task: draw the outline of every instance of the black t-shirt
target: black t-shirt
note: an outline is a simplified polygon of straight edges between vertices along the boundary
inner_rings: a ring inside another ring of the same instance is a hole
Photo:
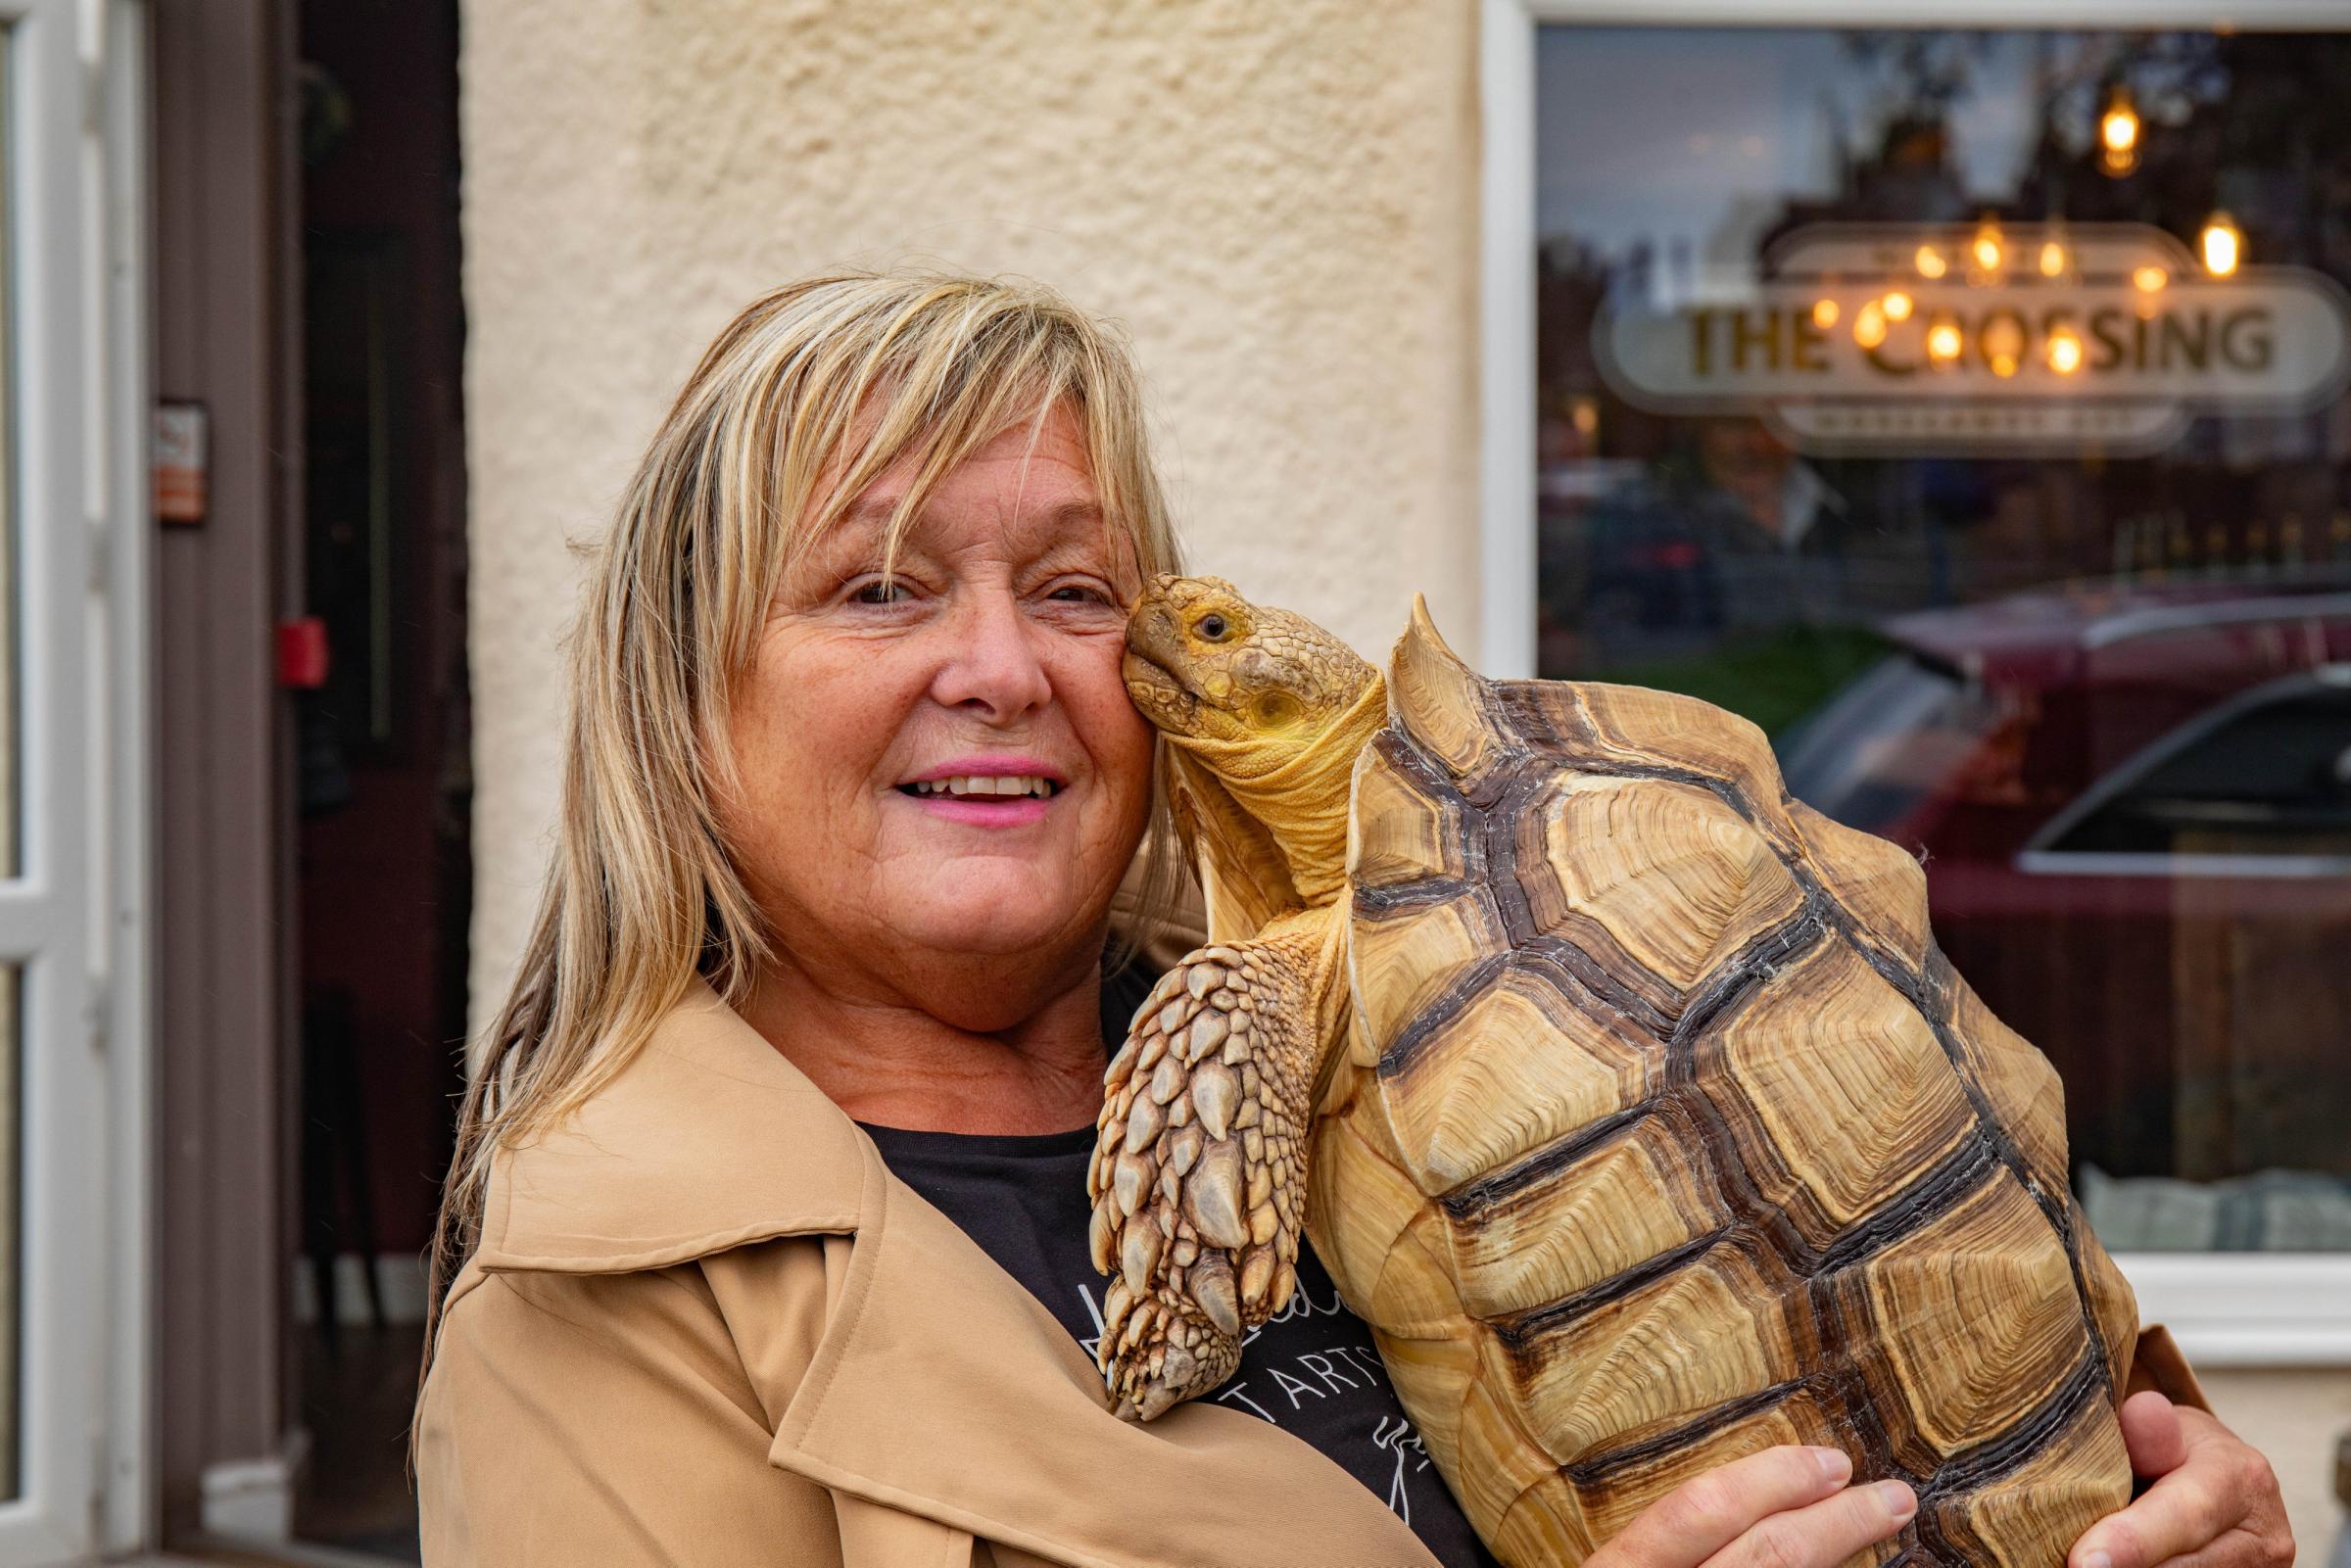
[[[1310,1248],[1301,1248],[1296,1291],[1282,1313],[1248,1334],[1236,1374],[1206,1399],[1265,1419],[1302,1439],[1353,1475],[1407,1522],[1447,1568],[1492,1568],[1494,1561],[1477,1540],[1402,1410],[1366,1325],[1342,1306],[1335,1286]],[[966,1135],[867,1126],[891,1172],[948,1216],[1057,1317],[1090,1356],[1094,1353],[1107,1278],[1095,1272],[1089,1255],[1085,1173],[1096,1143],[1093,1128],[1034,1136]],[[1155,976],[1128,973],[1103,988],[1106,1031],[1118,1037]]]

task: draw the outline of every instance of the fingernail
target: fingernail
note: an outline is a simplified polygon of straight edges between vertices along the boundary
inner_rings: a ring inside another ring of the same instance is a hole
[[[1843,1482],[1850,1473],[1851,1465],[1849,1457],[1840,1449],[1829,1448],[1816,1448],[1811,1450],[1824,1477],[1835,1482]]]
[[[2081,1560],[2080,1568],[2112,1568],[2112,1559],[2110,1553],[2102,1549],[2087,1552]]]
[[[1897,1481],[1887,1481],[1876,1484],[1873,1490],[1878,1498],[1883,1502],[1894,1521],[1898,1524],[1908,1521],[1916,1511],[1916,1497],[1905,1484]]]

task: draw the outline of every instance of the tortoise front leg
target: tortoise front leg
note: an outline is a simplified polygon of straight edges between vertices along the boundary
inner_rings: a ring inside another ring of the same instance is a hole
[[[1091,1256],[1100,1272],[1118,1275],[1106,1296],[1097,1358],[1122,1415],[1148,1420],[1222,1384],[1238,1364],[1243,1334],[1285,1307],[1295,1283],[1295,1261],[1305,1216],[1305,1164],[1309,1097],[1319,1056],[1307,993],[1314,944],[1293,939],[1203,947],[1166,974],[1140,1009],[1108,1071],[1096,1159],[1089,1171]]]

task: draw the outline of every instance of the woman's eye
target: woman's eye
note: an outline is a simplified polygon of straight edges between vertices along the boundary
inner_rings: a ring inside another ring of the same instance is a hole
[[[856,603],[882,605],[903,602],[913,597],[910,592],[903,584],[890,580],[876,579],[863,585],[852,591],[850,597]]]
[[[1088,585],[1075,584],[1057,587],[1048,594],[1049,598],[1066,602],[1083,602],[1107,604],[1114,602],[1110,594],[1102,589]]]

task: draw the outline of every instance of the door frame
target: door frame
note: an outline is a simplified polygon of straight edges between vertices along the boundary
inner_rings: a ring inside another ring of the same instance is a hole
[[[116,1469],[114,1402],[141,1384],[143,1319],[120,1313],[111,1278],[124,1259],[122,1225],[141,1222],[140,1148],[120,1138],[110,1060],[118,1001],[140,1007],[142,844],[120,837],[133,769],[142,762],[137,668],[120,666],[125,627],[135,651],[144,610],[120,591],[137,578],[143,485],[132,475],[140,446],[120,429],[139,381],[115,374],[144,356],[123,308],[139,278],[117,269],[122,165],[114,98],[132,56],[114,56],[120,0],[3,0],[9,33],[6,145],[9,233],[6,368],[11,375],[12,479],[20,844],[17,876],[0,886],[0,958],[19,965],[16,1318],[18,1495],[0,1508],[0,1564],[79,1561],[109,1540],[107,1482]],[[127,1349],[131,1387],[113,1384]]]
[[[149,919],[153,886],[153,499],[146,428],[153,402],[147,138],[151,77],[148,0],[99,0],[88,12],[94,24],[92,78],[100,90],[96,251],[102,279],[91,356],[102,391],[92,404],[107,435],[99,514],[108,521],[102,591],[106,603],[104,741],[108,756],[102,794],[108,855],[102,890],[107,910],[105,1133],[105,1371],[98,1533],[100,1550],[124,1553],[159,1540],[154,1489],[152,1140],[153,933]]]
[[[1482,148],[1481,365],[1481,655],[1490,676],[1535,674],[1537,531],[1535,494],[1536,405],[1535,57],[1537,27],[1547,24],[1662,27],[1944,27],[2032,29],[2207,30],[2217,20],[2209,0],[1945,0],[1926,9],[1898,0],[1481,0],[1480,72]],[[2138,1295],[2142,1320],[2168,1322],[2189,1354],[2208,1366],[2351,1366],[2351,1255],[2131,1254],[2117,1259]],[[2245,0],[2228,7],[2228,24],[2238,30],[2351,32],[2351,0]]]

